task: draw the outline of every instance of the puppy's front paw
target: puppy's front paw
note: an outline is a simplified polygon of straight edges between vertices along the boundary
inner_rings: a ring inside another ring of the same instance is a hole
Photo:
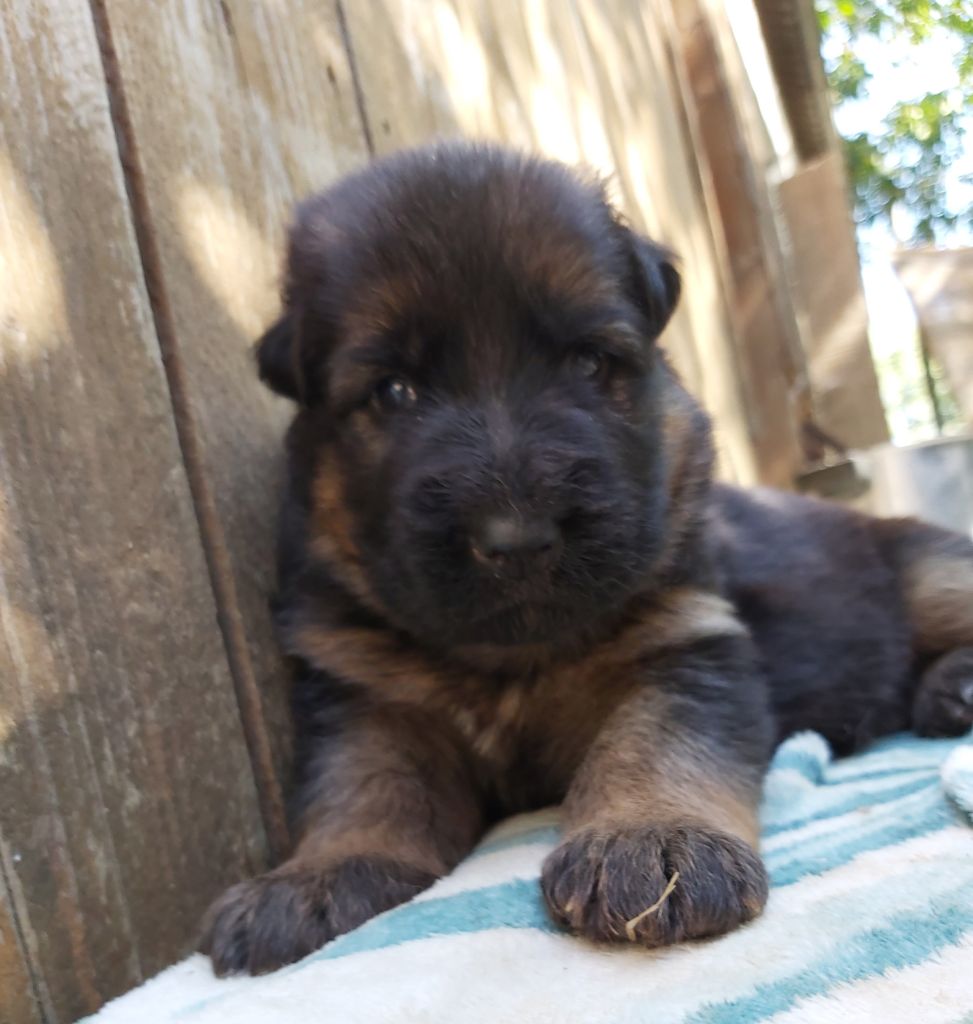
[[[597,941],[630,941],[653,947],[724,933],[760,914],[767,898],[767,876],[758,855],[741,839],[693,824],[673,826],[650,826],[609,833],[585,832],[563,843],[545,860],[541,882],[545,899],[555,920],[567,929]]]
[[[948,737],[962,735],[973,725],[973,646],[955,649],[943,655],[926,670],[922,677],[914,700],[912,717],[914,730],[919,736],[934,737]]]
[[[221,976],[236,973],[263,974],[300,959],[337,936],[350,931],[377,914],[405,902],[428,887],[436,878],[430,873],[380,857],[354,857],[329,868],[318,870],[287,863],[274,871],[231,887],[210,908],[204,920],[200,951],[210,955],[215,973]]]

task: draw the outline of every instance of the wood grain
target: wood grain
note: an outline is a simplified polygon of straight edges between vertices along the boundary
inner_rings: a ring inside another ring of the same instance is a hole
[[[816,422],[846,447],[862,449],[888,441],[888,431],[868,339],[868,322],[842,152],[836,149],[820,159],[802,166],[794,176],[780,183],[778,190],[781,211],[789,230],[794,289],[807,318],[807,362],[815,403]]]
[[[257,382],[251,344],[278,312],[278,284],[284,236],[294,202],[368,158],[336,6],[305,1],[281,5],[252,0],[191,4],[170,0],[148,4],[97,0],[131,131],[130,181],[135,180],[137,219],[145,236],[143,255],[156,272],[155,310],[165,312],[164,350],[170,366],[184,449],[191,445],[196,505],[212,510],[203,527],[221,608],[222,621],[255,758],[265,812],[279,854],[283,848],[281,794],[288,776],[289,723],[283,666],[273,635],[268,605],[274,585],[274,527],[282,462],[281,435],[292,410]],[[273,778],[269,778],[259,750],[268,743],[273,752]]]
[[[24,932],[14,908],[7,867],[1,862],[3,869],[0,873],[0,1020],[14,1024],[43,1024],[49,1005],[49,997],[33,972]],[[0,859],[5,860],[4,851],[0,848]]]
[[[755,482],[760,475],[737,358],[737,339],[729,313],[721,270],[722,254],[716,246],[692,151],[693,142],[679,115],[680,99],[665,46],[664,20],[654,4],[632,0],[605,6],[593,0],[577,0],[581,29],[595,81],[590,91],[599,97],[598,113],[610,136],[616,174],[622,190],[622,208],[639,227],[670,245],[679,256],[684,283],[682,306],[662,339],[688,384],[715,419],[719,474],[744,485]]]
[[[596,169],[608,179],[612,194],[633,225],[672,245],[682,258],[687,283],[685,300],[664,338],[684,378],[716,416],[720,426],[721,468],[725,476],[748,483],[758,476],[735,361],[735,350],[705,206],[697,187],[686,136],[678,119],[676,97],[652,12],[633,0],[608,5],[588,0],[497,0],[451,0],[430,5],[408,0],[361,0],[347,7],[349,30],[377,152],[455,135],[493,139]]]
[[[738,346],[737,356],[761,481],[789,488],[802,461],[798,432],[805,390],[803,367],[799,365],[800,341],[792,310],[785,308],[788,301],[766,182],[748,150],[741,108],[745,98],[731,80],[732,67],[722,45],[733,46],[727,23],[711,12],[711,5],[695,0],[667,0],[685,87],[685,101],[692,106],[699,136],[698,158],[707,175],[713,200],[712,222],[723,232],[729,268],[729,306]]]
[[[267,854],[249,765],[138,258],[90,10],[82,0],[6,0],[0,11],[0,395],[0,822],[9,906],[17,907],[21,950],[29,949],[48,1000],[43,1019],[68,1022],[149,976],[191,948],[199,913],[221,886],[262,866]],[[38,1017],[22,1000],[9,1012],[17,1023]]]

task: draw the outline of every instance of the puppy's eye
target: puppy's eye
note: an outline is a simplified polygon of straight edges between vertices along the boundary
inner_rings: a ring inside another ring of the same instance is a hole
[[[580,349],[573,355],[573,366],[576,373],[585,378],[595,380],[602,376],[607,368],[608,358],[596,348],[588,346]]]
[[[414,387],[404,379],[396,377],[390,377],[381,381],[373,390],[371,400],[373,407],[382,412],[393,412],[411,407],[416,401],[418,396]]]

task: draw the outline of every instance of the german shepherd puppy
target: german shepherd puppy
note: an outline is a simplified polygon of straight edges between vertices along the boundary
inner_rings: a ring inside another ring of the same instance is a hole
[[[260,376],[299,406],[286,443],[290,474],[281,515],[278,620],[283,649],[295,659],[298,842],[291,858],[269,873],[231,888],[209,911],[202,945],[219,973],[272,971],[413,896],[447,873],[501,815],[563,802],[563,841],[545,862],[540,886],[554,920],[581,936],[653,947],[726,932],[761,913],[768,883],[757,849],[757,807],[768,758],[779,739],[799,729],[817,729],[843,754],[909,725],[929,736],[960,733],[973,723],[973,543],[913,520],[877,520],[800,497],[713,485],[710,422],[676,378],[657,342],[680,296],[680,276],[669,252],[632,232],[607,202],[601,183],[556,163],[482,146],[446,145],[399,154],[365,168],[300,206],[290,237],[282,317],[257,344]]]

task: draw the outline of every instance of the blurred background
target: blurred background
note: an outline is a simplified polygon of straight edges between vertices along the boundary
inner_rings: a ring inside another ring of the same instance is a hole
[[[870,320],[873,351],[893,441],[908,442],[961,430],[972,418],[970,363],[973,353],[969,308],[961,309],[961,297],[971,290],[969,245],[973,244],[973,146],[966,139],[973,122],[973,7],[965,0],[951,0],[915,3],[910,0],[856,3],[819,0],[817,5],[827,77],[850,180]]]
[[[821,50],[848,176],[869,321],[869,337],[891,440],[905,451],[885,448],[857,459],[872,481],[866,504],[880,511],[918,512],[961,530],[973,527],[973,493],[968,435],[973,418],[973,179],[973,147],[967,137],[973,121],[973,8],[967,0],[868,0],[852,4],[843,0],[816,0]]]
[[[681,254],[686,297],[664,340],[683,376],[715,417],[722,477],[799,488],[882,512],[915,512],[962,529],[973,529],[973,267],[970,117],[973,88],[973,13],[963,0],[719,0],[0,0],[0,1020],[17,1024],[73,1021],[190,950],[201,909],[227,884],[259,870],[287,847],[282,795],[289,771],[286,698],[268,610],[280,440],[291,410],[257,383],[250,345],[277,312],[282,240],[293,202],[379,154],[446,135],[491,138],[599,169],[631,223]]]

